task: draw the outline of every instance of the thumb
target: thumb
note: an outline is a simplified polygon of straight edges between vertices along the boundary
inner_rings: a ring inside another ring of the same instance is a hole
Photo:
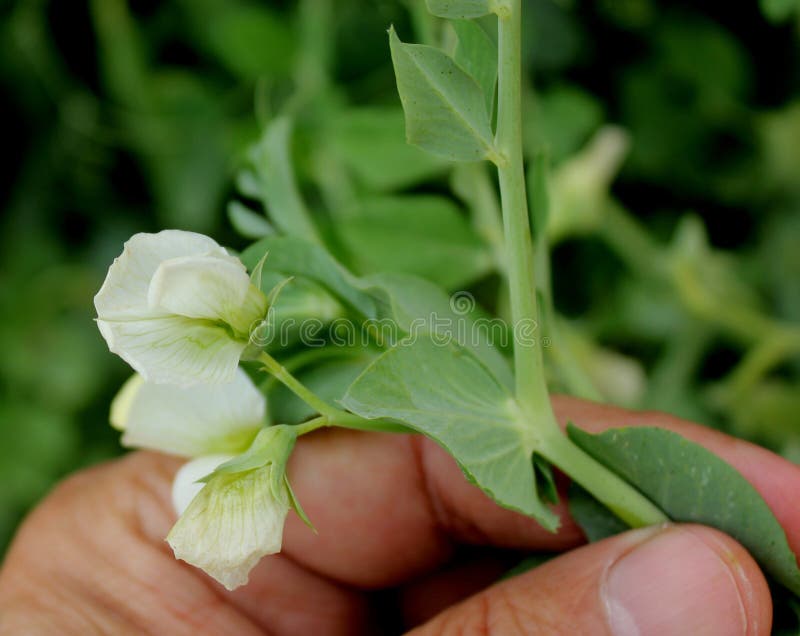
[[[583,634],[623,636],[656,636],[696,634],[728,636],[769,634],[771,626],[771,599],[766,581],[750,555],[731,538],[713,529],[694,525],[668,526],[632,531],[579,549],[554,559],[527,573],[502,582],[447,610],[413,632],[414,636],[472,633],[487,635],[562,634]]]

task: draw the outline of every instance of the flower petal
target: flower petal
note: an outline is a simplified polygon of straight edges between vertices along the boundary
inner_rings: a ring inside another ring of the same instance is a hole
[[[239,453],[246,450],[263,426],[266,409],[266,400],[244,371],[238,369],[231,383],[214,385],[198,385],[187,388],[144,382],[135,382],[136,375],[125,384],[115,399],[111,414],[116,416],[116,426],[125,431],[122,440],[123,446],[146,448],[183,456],[194,457],[215,453]]]
[[[231,259],[222,247],[210,238],[197,233],[175,230],[166,230],[156,234],[140,233],[134,235],[126,242],[122,253],[113,263],[101,288],[95,297],[94,302],[99,318],[105,320],[119,320],[134,319],[152,315],[147,304],[147,294],[151,279],[158,267],[164,260],[191,255],[211,255],[225,259]]]
[[[251,570],[264,555],[280,552],[284,524],[289,507],[287,494],[283,493],[282,501],[273,497],[270,482],[272,466],[268,465],[261,468],[241,473],[216,475],[206,484],[194,498],[166,538],[176,557],[202,569],[230,590],[245,584]]]
[[[122,386],[112,401],[110,409],[110,422],[113,427],[120,431],[124,431],[127,425],[130,409],[135,397],[144,383],[144,378],[138,374],[134,374]]]
[[[176,474],[172,486],[172,503],[177,514],[182,515],[195,497],[206,484],[198,481],[212,473],[218,466],[232,458],[233,455],[222,455],[206,455],[188,462],[181,467]]]
[[[200,319],[220,320],[229,323],[237,321],[229,319],[240,312],[251,283],[243,264],[238,261],[225,261],[215,257],[201,256],[193,256],[172,259],[162,262],[153,276],[148,293],[148,304],[151,310]],[[246,334],[249,327],[249,322],[244,328]]]
[[[201,385],[185,388],[142,381],[132,390],[130,386],[133,379],[125,383],[114,401],[124,403],[125,413],[120,406],[117,410],[117,424],[124,432],[122,444],[129,447],[147,448],[186,457],[196,457],[213,453],[239,453],[246,450],[263,426],[266,409],[266,400],[244,371],[239,368],[232,382],[225,384]]]
[[[117,321],[97,320],[97,324],[111,351],[119,355],[149,382],[173,384],[180,386],[189,386],[200,383],[211,384],[227,383],[233,380],[240,357],[247,343],[231,339],[229,332],[223,327],[204,322],[178,316],[163,316],[141,320]]]

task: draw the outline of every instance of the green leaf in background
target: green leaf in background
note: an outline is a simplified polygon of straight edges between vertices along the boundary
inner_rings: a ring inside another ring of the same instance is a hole
[[[364,418],[395,418],[433,439],[452,454],[468,478],[501,505],[535,517],[544,527],[553,530],[558,527],[558,516],[541,501],[537,493],[532,457],[536,439],[529,424],[521,420],[516,403],[510,393],[475,356],[465,349],[454,344],[443,344],[423,335],[402,342],[376,359],[350,387],[342,402],[345,407]]]
[[[481,88],[485,99],[487,112],[491,118],[494,109],[495,95],[498,73],[498,52],[496,38],[492,37],[481,22],[462,20],[456,20],[451,23],[459,40],[453,56],[456,63],[463,67]]]
[[[444,173],[449,168],[449,162],[408,144],[405,137],[404,115],[401,108],[376,106],[347,109],[333,118],[328,131],[328,139],[335,152],[363,185],[372,190],[381,191],[397,190],[414,185]]]
[[[524,104],[526,111],[525,117],[524,140],[527,153],[531,154],[546,148],[555,164],[578,151],[590,137],[604,123],[603,109],[598,99],[588,93],[573,86],[558,86],[548,90],[538,93]]]
[[[280,230],[287,234],[317,240],[318,234],[299,191],[293,170],[290,150],[292,123],[288,117],[279,117],[272,121],[265,130],[260,141],[250,150],[250,158],[252,167],[259,184],[260,198],[271,219]],[[251,180],[245,178],[245,183]]]
[[[636,427],[608,430],[595,436],[570,425],[568,431],[570,438],[581,448],[636,487],[675,521],[700,523],[720,529],[740,542],[772,577],[796,594],[800,594],[800,573],[796,557],[789,547],[785,533],[767,505],[755,489],[738,471],[709,451],[673,432],[657,428]]]
[[[394,273],[385,273],[364,278],[364,283],[368,289],[380,291],[387,298],[389,314],[380,316],[391,318],[404,333],[431,333],[440,339],[450,338],[473,353],[506,388],[513,388],[513,376],[508,361],[500,351],[500,347],[509,344],[512,336],[508,327],[502,320],[482,315],[476,308],[472,295],[459,293],[449,296],[440,288],[426,280],[412,276]]]
[[[277,300],[270,310],[269,331],[258,333],[265,339],[260,343],[267,351],[277,351],[291,347],[305,339],[317,337],[307,329],[310,323],[312,331],[322,331],[324,325],[338,318],[344,318],[347,314],[344,306],[336,297],[323,286],[303,276],[293,276],[287,283],[286,275],[280,272],[267,270],[262,272],[262,290],[267,292],[277,286],[283,285]]]
[[[287,75],[291,68],[295,38],[284,17],[265,7],[263,3],[208,0],[183,0],[182,5],[188,16],[191,27],[198,35],[199,43],[233,74],[247,80],[252,80],[266,76],[270,77]]]
[[[350,254],[357,273],[366,274],[387,271],[407,273],[421,276],[449,289],[463,288],[491,271],[492,261],[489,252],[470,226],[467,220],[450,200],[443,197],[427,195],[398,195],[367,198],[360,202],[355,212],[345,216],[336,224],[335,229]]]
[[[501,0],[426,0],[426,4],[429,12],[439,17],[453,19],[463,20],[477,18],[492,13],[500,6],[505,5]]]
[[[227,211],[229,220],[233,228],[242,236],[249,239],[257,239],[276,233],[273,227],[263,215],[256,212],[237,201],[231,201],[228,205]]]
[[[396,75],[398,89],[406,118],[406,132],[408,141],[432,153],[457,161],[477,161],[495,156],[491,127],[485,99],[479,85],[447,55],[440,50],[429,46],[402,43],[392,27],[389,32],[391,53]]]
[[[375,298],[363,290],[361,282],[341,266],[323,247],[296,237],[267,236],[249,247],[241,254],[241,259],[251,272],[266,253],[268,256],[264,264],[264,272],[271,271],[290,276],[303,276],[321,285],[346,304],[356,310],[365,317],[374,317],[377,312]]]
[[[0,507],[13,509],[45,494],[54,479],[62,474],[74,457],[78,448],[77,429],[65,414],[32,403],[4,401],[0,405],[0,420],[4,425],[0,427],[0,481],[4,484],[0,494]]]

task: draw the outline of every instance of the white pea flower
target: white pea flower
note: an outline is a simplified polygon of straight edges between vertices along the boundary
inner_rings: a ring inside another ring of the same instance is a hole
[[[290,507],[290,498],[283,474],[283,467],[269,463],[258,468],[227,474],[213,474],[191,501],[170,532],[167,539],[176,557],[202,569],[228,589],[232,590],[247,583],[250,571],[263,556],[280,552],[284,523]],[[273,487],[276,470],[281,472],[277,489]]]
[[[97,323],[111,351],[118,354],[148,381],[186,386],[198,383],[214,384],[232,381],[240,358],[249,341],[251,327],[267,314],[267,299],[261,290],[252,283],[243,264],[208,237],[196,233],[174,230],[166,230],[155,234],[138,233],[127,241],[121,254],[110,267],[103,285],[94,300],[98,316]]]
[[[280,551],[284,524],[289,508],[296,505],[285,476],[285,465],[295,440],[292,427],[280,426],[264,427],[266,400],[244,371],[238,370],[230,384],[180,388],[149,383],[136,374],[124,385],[112,403],[111,423],[123,432],[123,445],[153,449],[194,458],[178,471],[173,484],[172,500],[180,517],[167,537],[176,557],[202,569],[230,590],[247,583],[249,572],[263,556]]]

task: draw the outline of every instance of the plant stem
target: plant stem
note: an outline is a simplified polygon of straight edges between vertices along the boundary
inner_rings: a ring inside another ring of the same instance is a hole
[[[668,517],[656,506],[632,486],[597,461],[577,446],[562,433],[548,437],[538,452],[555,466],[568,473],[571,479],[583,487],[624,522],[633,528],[668,522]]]
[[[258,359],[263,365],[266,370],[296,395],[310,406],[316,410],[322,415],[332,419],[342,411],[330,405],[316,395],[306,387],[298,380],[282,365],[269,354],[262,351],[259,355]]]
[[[514,359],[517,398],[527,414],[550,408],[545,378],[541,348],[533,336],[539,319],[535,291],[534,263],[526,193],[522,145],[521,89],[521,0],[510,0],[508,13],[498,17],[499,32],[498,105],[497,129],[495,145],[504,160],[497,163],[504,227],[513,329],[515,334]]]
[[[329,404],[320,398],[305,386],[282,365],[267,353],[262,351],[259,355],[258,359],[267,371],[307,404],[319,412],[320,416],[299,425],[298,435],[308,433],[323,427],[333,426],[358,430],[391,432],[396,433],[409,433],[414,431],[403,425],[386,419],[367,419],[340,409]]]
[[[559,428],[550,403],[545,377],[542,350],[530,332],[538,323],[535,273],[524,169],[522,143],[521,90],[521,0],[507,0],[507,10],[498,15],[499,33],[498,112],[495,144],[501,159],[497,162],[502,208],[514,337],[514,356],[517,400],[526,418],[535,422],[539,445],[538,452],[569,475],[630,526],[641,526],[666,521],[664,514],[635,489],[571,442]]]

